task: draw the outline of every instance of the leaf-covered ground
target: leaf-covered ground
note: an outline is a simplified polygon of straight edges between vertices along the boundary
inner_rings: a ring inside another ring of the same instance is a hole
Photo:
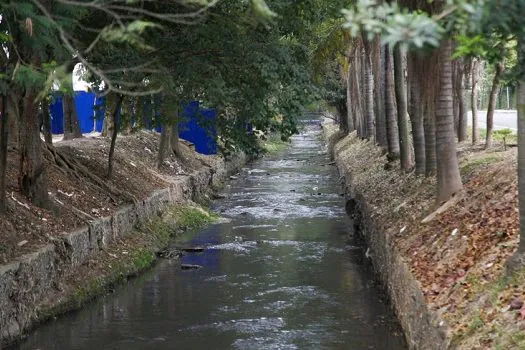
[[[435,202],[435,179],[401,173],[398,166],[385,171],[386,158],[381,150],[369,142],[358,139],[353,133],[339,142],[334,149],[346,160],[346,165],[352,173],[353,185],[365,198],[367,202],[374,210],[378,228],[394,237],[394,241],[420,284],[430,306],[439,312],[452,330],[454,342],[460,349],[525,349],[525,271],[511,280],[504,280],[503,267],[506,260],[518,246],[518,209],[516,163],[516,149],[503,150],[499,145],[486,152],[481,147],[464,144],[459,144],[460,164],[464,190],[446,205]],[[336,133],[336,126],[327,124],[328,133]]]

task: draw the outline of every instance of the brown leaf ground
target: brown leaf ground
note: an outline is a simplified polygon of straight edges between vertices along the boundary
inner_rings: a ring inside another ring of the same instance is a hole
[[[461,175],[464,183],[464,191],[458,194],[451,206],[428,223],[421,222],[443,204],[435,202],[435,178],[416,177],[413,173],[404,175],[399,169],[385,170],[386,158],[379,149],[369,142],[359,139],[353,134],[338,142],[335,149],[344,159],[353,176],[353,186],[363,195],[370,207],[374,209],[378,228],[394,237],[394,241],[420,284],[430,306],[439,312],[453,330],[454,342],[460,349],[525,349],[525,322],[520,315],[520,310],[511,310],[511,300],[525,301],[525,273],[505,282],[503,275],[503,267],[506,260],[518,247],[518,208],[516,162],[516,148],[505,151],[499,145],[486,152],[481,147],[464,144],[459,145]],[[335,126],[328,125],[329,133],[335,132]]]
[[[112,193],[79,172],[66,172],[63,167],[58,166],[46,156],[46,168],[52,205],[49,209],[42,209],[34,206],[20,193],[17,181],[18,167],[18,156],[16,150],[10,148],[8,155],[7,187],[8,207],[8,214],[0,217],[0,264],[6,263],[24,254],[32,252],[38,248],[51,242],[53,238],[86,224],[86,219],[109,216],[122,204],[131,203],[133,198],[142,200],[155,190],[168,187],[170,181],[179,176],[184,176],[212,162],[218,161],[217,157],[199,155],[189,148],[186,143],[182,144],[184,159],[179,159],[170,155],[158,170],[156,166],[159,134],[151,132],[141,131],[130,135],[118,137],[115,155],[114,174],[110,181],[106,177],[109,139],[100,137],[92,137],[59,142],[54,145],[60,152],[77,161],[101,179],[103,183],[117,190]]]

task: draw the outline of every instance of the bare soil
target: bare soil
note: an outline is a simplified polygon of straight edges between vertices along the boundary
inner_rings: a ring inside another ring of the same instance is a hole
[[[182,140],[183,160],[170,154],[158,170],[156,165],[159,135],[153,132],[141,131],[130,135],[118,137],[114,162],[114,173],[111,179],[107,179],[107,167],[109,148],[109,139],[101,137],[90,137],[55,143],[56,151],[73,161],[76,166],[88,171],[91,176],[86,176],[85,172],[59,165],[53,158],[52,153],[45,151],[46,167],[49,187],[50,203],[49,209],[36,208],[20,193],[17,181],[18,167],[18,157],[16,149],[9,149],[8,156],[7,187],[8,214],[0,217],[0,264],[5,264],[24,254],[32,252],[42,246],[52,242],[54,237],[71,231],[86,224],[87,220],[110,215],[123,204],[143,199],[155,190],[168,187],[170,181],[179,176],[185,176],[194,171],[218,161],[218,157],[200,155],[193,151],[186,142]]]

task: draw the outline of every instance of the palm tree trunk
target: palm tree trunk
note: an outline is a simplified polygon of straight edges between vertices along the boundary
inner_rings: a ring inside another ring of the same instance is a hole
[[[518,118],[517,122],[518,126],[518,175],[519,219],[519,227],[520,237],[517,251],[508,259],[506,266],[507,274],[510,275],[517,271],[521,271],[525,265],[525,81],[522,76],[518,82],[517,91],[517,104]],[[521,39],[518,39],[518,64],[523,64],[525,57],[525,40]]]
[[[478,95],[477,87],[478,77],[478,62],[477,58],[472,60],[471,81],[471,85],[472,91],[471,98],[472,120],[472,143],[476,145],[479,141],[478,116],[478,109],[477,105]]]
[[[525,253],[525,80],[520,80],[518,83],[517,104],[518,114],[518,170],[519,192],[520,234],[520,239],[518,252]]]
[[[384,73],[385,85],[385,115],[387,139],[388,153],[388,157],[390,161],[398,159],[400,150],[399,145],[399,137],[397,121],[397,116],[394,95],[394,81],[393,74],[392,53],[387,44],[385,47],[385,60]]]
[[[357,131],[357,135],[362,138],[364,137],[363,130],[363,122],[362,99],[362,95],[360,83],[361,79],[360,73],[361,71],[360,57],[361,55],[357,53],[355,56],[354,73],[354,86],[353,90],[355,95],[354,101],[355,111],[355,127]]]
[[[464,64],[463,60],[458,62],[457,90],[458,100],[458,118],[459,116],[458,125],[458,141],[462,142],[467,140],[467,124],[468,126],[467,115],[465,85],[465,71]]]
[[[347,86],[346,94],[347,100],[346,104],[347,110],[347,120],[348,132],[351,132],[355,130],[355,127],[353,118],[354,112],[353,114],[352,97],[352,66],[351,58],[349,58],[349,63],[346,82]]]
[[[375,130],[374,101],[374,79],[372,71],[371,47],[371,43],[363,37],[364,51],[364,90],[365,112],[366,134],[366,138],[369,140],[374,140],[375,134]]]
[[[496,103],[500,81],[502,75],[504,71],[504,62],[502,61],[496,64],[496,69],[489,98],[489,101],[487,113],[487,122],[486,120],[487,128],[487,133],[486,138],[485,149],[491,148],[493,141],[493,120]]]
[[[451,61],[452,47],[450,39],[443,42],[441,49],[441,65],[439,91],[437,105],[435,124],[436,130],[436,146],[437,168],[437,202],[447,201],[450,197],[462,189],[462,185],[457,156],[454,129],[453,100],[452,73],[452,66]]]
[[[2,94],[0,102],[1,103],[0,108],[0,214],[6,214],[6,202],[5,198],[6,190],[6,182],[7,160],[8,133],[7,120],[8,117],[6,112],[7,108],[7,96]]]
[[[376,123],[375,127],[376,131],[376,141],[381,147],[385,149],[388,147],[386,133],[385,106],[384,95],[385,97],[384,70],[383,71],[384,64],[385,52],[384,47],[380,45],[379,39],[374,40],[374,46],[375,50],[373,71],[377,73],[374,74],[375,89],[374,87],[375,111]]]
[[[425,157],[425,137],[423,119],[423,107],[421,95],[421,86],[420,81],[421,77],[414,75],[414,68],[411,73],[409,71],[410,87],[410,118],[412,129],[415,159],[415,167],[416,175],[424,175],[426,170]],[[413,67],[418,64],[416,54],[411,54],[411,66]]]
[[[397,105],[398,125],[399,135],[400,155],[401,169],[408,172],[411,168],[409,150],[408,112],[407,109],[407,97],[406,88],[403,65],[403,58],[404,60],[406,49],[401,45],[397,45],[394,50],[394,66],[395,88],[395,92]]]
[[[424,113],[425,151],[425,159],[426,163],[425,170],[425,174],[427,177],[435,175],[437,165],[436,154],[436,142],[435,121],[434,116],[436,111],[428,105]]]

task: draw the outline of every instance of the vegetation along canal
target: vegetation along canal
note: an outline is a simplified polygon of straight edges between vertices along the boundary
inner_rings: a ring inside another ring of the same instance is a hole
[[[402,349],[406,346],[397,321],[383,301],[362,248],[350,232],[349,220],[345,214],[337,172],[324,149],[318,126],[310,126],[300,135],[293,137],[291,146],[280,154],[259,160],[243,171],[224,191],[225,199],[218,200],[213,209],[232,221],[213,225],[199,231],[179,237],[173,245],[197,245],[206,247],[205,252],[184,254],[182,263],[200,265],[202,269],[182,271],[173,260],[164,260],[148,273],[120,288],[113,294],[95,301],[83,310],[60,318],[37,329],[20,345],[21,349],[318,349]]]

